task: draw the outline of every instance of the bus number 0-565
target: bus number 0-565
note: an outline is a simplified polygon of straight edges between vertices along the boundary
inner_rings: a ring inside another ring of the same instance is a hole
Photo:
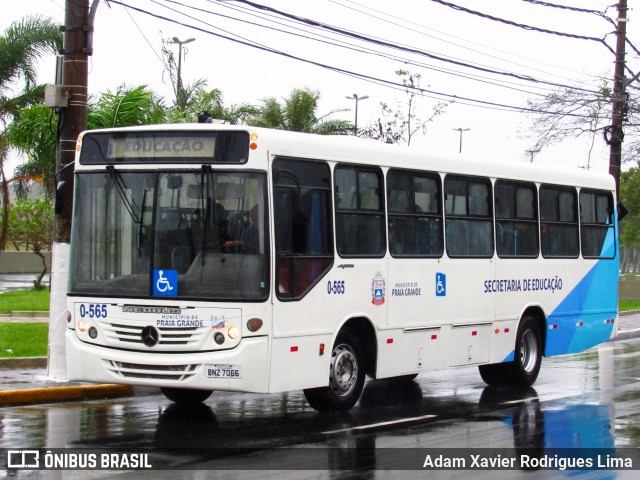
[[[90,318],[107,318],[107,304],[80,304],[79,311],[80,317],[84,318],[88,316]]]
[[[327,293],[330,294],[344,294],[345,292],[345,283],[344,279],[339,281],[328,281],[327,284]]]

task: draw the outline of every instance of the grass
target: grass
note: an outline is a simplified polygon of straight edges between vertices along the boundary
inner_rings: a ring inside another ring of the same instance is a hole
[[[44,323],[16,323],[0,322],[0,358],[28,357],[43,356],[47,356],[48,334],[48,324]]]
[[[640,300],[619,300],[619,311],[624,312],[622,311],[640,310]]]
[[[5,292],[0,294],[0,314],[9,314],[13,311],[49,311],[50,293],[48,288],[44,288],[39,290],[31,289]]]
[[[4,322],[0,321],[0,358],[47,356],[49,324],[45,323],[26,323]],[[13,311],[49,311],[50,291],[46,288],[40,290],[30,289],[5,292],[0,294],[0,314],[9,314]]]

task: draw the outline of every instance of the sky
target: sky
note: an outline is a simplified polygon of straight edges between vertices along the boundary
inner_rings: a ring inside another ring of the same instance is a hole
[[[503,157],[518,161],[532,160],[528,151],[536,140],[527,136],[532,116],[503,107],[525,105],[527,100],[554,90],[554,85],[576,85],[596,90],[603,78],[612,78],[614,55],[603,43],[515,27],[429,0],[255,0],[257,4],[335,27],[340,33],[293,22],[288,17],[232,0],[123,0],[119,3],[100,1],[95,19],[94,52],[89,65],[89,93],[95,96],[124,84],[132,86],[144,84],[170,101],[173,97],[172,88],[159,54],[163,39],[196,39],[183,47],[182,76],[184,85],[205,78],[209,87],[221,89],[226,105],[247,102],[257,104],[265,97],[285,98],[293,89],[307,87],[321,93],[318,115],[341,109],[332,118],[355,119],[353,94],[369,97],[358,102],[358,126],[369,124],[381,116],[381,103],[387,103],[393,110],[406,105],[405,94],[397,84],[402,82],[395,72],[401,68],[421,75],[420,86],[429,92],[418,99],[418,117],[428,119],[436,102],[456,100],[427,125],[425,136],[417,132],[410,147],[453,153],[459,151],[461,135],[463,153]],[[603,38],[611,48],[615,48],[614,26],[598,15],[560,9],[525,0],[449,0],[458,6],[540,29],[593,38]],[[536,153],[534,161],[608,171],[608,149],[599,135],[592,146],[590,138],[572,141]],[[26,15],[40,14],[63,24],[65,0],[0,0],[3,14],[0,20],[0,30]],[[615,20],[617,13],[610,0],[548,0],[552,3],[605,12]],[[40,83],[54,83],[55,59],[47,57],[38,63]],[[632,9],[627,29],[629,40],[640,46],[634,13]],[[366,42],[343,34],[345,30],[367,38],[374,38],[377,43]],[[634,72],[640,69],[639,60],[628,54],[628,64]],[[14,156],[7,166],[8,176],[20,159]]]

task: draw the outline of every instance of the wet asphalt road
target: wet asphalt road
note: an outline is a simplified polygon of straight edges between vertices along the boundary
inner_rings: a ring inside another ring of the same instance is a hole
[[[8,291],[26,289],[31,288],[35,279],[37,278],[37,274],[0,274],[0,294]],[[49,274],[46,274],[41,283],[48,285],[50,281]]]
[[[385,470],[353,471],[361,467],[402,468],[403,461],[434,448],[474,449],[615,448],[640,448],[640,339],[611,342],[580,354],[544,360],[540,376],[533,388],[500,390],[485,387],[475,367],[420,375],[414,382],[400,383],[385,381],[368,382],[360,402],[347,414],[319,415],[307,405],[302,392],[266,395],[215,393],[203,406],[181,409],[153,391],[125,399],[0,408],[0,448],[87,448],[93,451],[110,447],[122,451],[141,449],[150,452],[155,466],[185,469],[185,471],[119,472],[121,478],[222,478],[226,479],[291,478],[469,478],[470,474],[482,478],[564,478],[577,476],[581,479],[637,478],[638,471],[525,471],[517,470],[472,472]],[[113,471],[18,472],[21,478],[111,478]],[[297,447],[283,454],[282,447]],[[400,448],[391,454],[387,448]]]

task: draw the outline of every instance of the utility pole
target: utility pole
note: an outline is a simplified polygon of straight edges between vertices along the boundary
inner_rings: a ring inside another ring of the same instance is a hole
[[[89,0],[66,0],[64,25],[60,28],[63,33],[63,49],[62,84],[68,99],[68,105],[59,109],[59,132],[56,164],[57,176],[56,220],[55,235],[52,252],[50,316],[49,327],[49,346],[48,373],[51,378],[66,379],[67,375],[64,336],[67,326],[67,317],[66,292],[69,273],[69,264],[72,210],[73,205],[74,164],[78,134],[87,128],[88,76],[88,56],[91,52],[90,42],[92,37],[93,23],[89,18]],[[99,0],[95,0],[91,13],[93,18]]]
[[[615,178],[617,193],[619,197],[622,141],[624,137],[623,124],[625,120],[626,100],[624,72],[625,70],[625,50],[626,34],[627,12],[627,0],[619,0],[618,6],[616,53],[614,74],[613,81],[613,93],[612,116],[611,125],[606,128],[604,133],[606,142],[610,145],[610,156],[609,173]]]
[[[57,169],[58,173],[57,178],[58,185],[64,182],[60,192],[64,194],[62,201],[62,208],[58,213],[56,221],[56,242],[63,243],[70,243],[71,220],[73,203],[73,190],[74,172],[73,163],[75,159],[76,143],[79,133],[86,129],[87,122],[88,80],[88,62],[87,35],[89,28],[89,0],[66,0],[65,24],[60,28],[63,32],[63,54],[62,82],[69,98],[68,106],[60,109],[59,139],[58,148]]]

